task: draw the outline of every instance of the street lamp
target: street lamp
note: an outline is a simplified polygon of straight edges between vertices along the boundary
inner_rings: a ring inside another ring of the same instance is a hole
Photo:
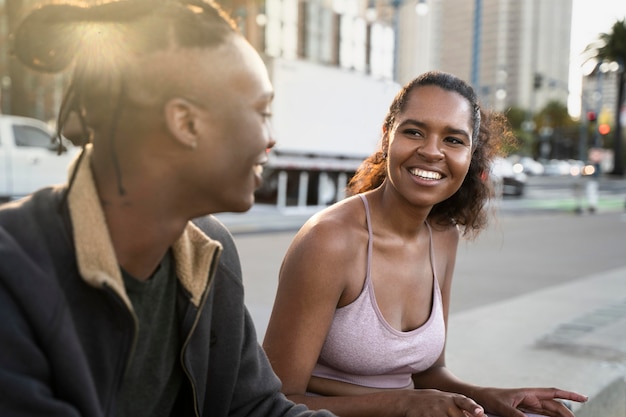
[[[429,9],[428,5],[425,0],[419,0],[419,1],[415,7],[415,9],[416,13],[420,16],[424,16],[428,14]]]

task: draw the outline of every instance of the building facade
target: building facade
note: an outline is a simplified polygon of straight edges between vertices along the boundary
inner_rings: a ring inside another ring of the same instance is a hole
[[[475,85],[485,106],[501,110],[514,106],[536,112],[551,100],[567,103],[568,89],[569,53],[572,7],[572,0],[426,0],[429,12],[424,16],[409,13],[412,4],[405,4],[406,16],[399,40],[407,54],[413,52],[412,62],[405,62],[401,72],[401,81],[409,79],[416,73],[429,69],[437,69],[453,73]]]
[[[436,69],[450,72],[474,84],[486,106],[501,110],[514,106],[535,112],[554,99],[567,104],[567,91],[572,0],[244,0],[219,0],[238,21],[242,31],[256,48],[266,57],[305,61],[325,67],[332,67],[379,79],[395,80],[401,84],[428,70]],[[36,105],[35,116],[49,117],[48,105],[57,106],[64,80],[59,78],[41,83],[35,76],[13,72],[6,46],[0,58],[4,112],[11,112],[11,92],[32,95],[27,102]],[[36,1],[32,0],[0,1],[0,37],[6,37],[18,14]],[[12,85],[17,80],[21,85]]]

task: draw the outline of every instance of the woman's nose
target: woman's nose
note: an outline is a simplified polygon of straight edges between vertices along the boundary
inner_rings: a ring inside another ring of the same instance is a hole
[[[444,154],[440,148],[439,140],[431,137],[425,140],[417,147],[416,152],[419,156],[426,160],[433,161],[441,160],[444,156]]]

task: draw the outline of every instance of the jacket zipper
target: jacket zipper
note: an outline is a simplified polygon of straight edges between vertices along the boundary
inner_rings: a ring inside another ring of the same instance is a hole
[[[213,279],[216,271],[216,267],[221,256],[222,249],[218,249],[213,258],[209,272],[209,283],[206,288],[200,301],[194,321],[182,347],[180,355],[180,360],[182,368],[190,383],[193,397],[193,403],[195,415],[196,417],[200,417],[200,413],[198,407],[197,389],[189,371],[188,370],[184,361],[184,353],[196,328],[205,305],[211,288],[213,283]]]

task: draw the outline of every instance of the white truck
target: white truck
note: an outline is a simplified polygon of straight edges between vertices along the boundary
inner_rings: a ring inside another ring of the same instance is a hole
[[[70,163],[81,149],[73,144],[64,138],[64,151],[59,156],[57,142],[52,140],[56,133],[44,122],[36,119],[23,117],[3,115],[0,118],[0,201],[5,201],[21,197],[31,193],[45,186],[65,182],[67,178],[67,170]]]
[[[273,59],[268,65],[275,91],[275,97],[272,107],[272,124],[277,144],[269,153],[269,161],[264,170],[264,185],[257,193],[257,202],[276,204],[281,207],[325,206],[343,198],[346,183],[363,160],[375,150],[380,140],[383,121],[389,107],[400,86],[391,80],[378,79],[358,72],[302,61]]]

